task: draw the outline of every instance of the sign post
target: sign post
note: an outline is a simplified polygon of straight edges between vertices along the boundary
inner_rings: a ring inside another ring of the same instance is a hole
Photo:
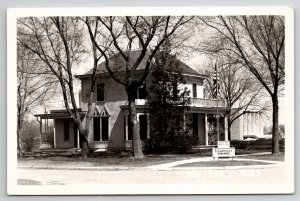
[[[224,158],[231,157],[231,158],[235,156],[235,149],[234,147],[230,147],[230,141],[218,141],[217,146],[217,148],[213,148],[212,152],[213,158],[217,158],[216,159],[220,158]]]

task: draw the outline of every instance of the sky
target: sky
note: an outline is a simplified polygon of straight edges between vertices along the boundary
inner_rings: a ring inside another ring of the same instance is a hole
[[[207,56],[201,53],[197,53],[197,52],[192,50],[191,53],[187,50],[186,53],[179,55],[178,56],[181,60],[194,69],[198,71],[210,62]],[[57,109],[63,109],[64,107],[63,101],[61,93],[58,94],[58,95],[45,103],[46,104],[40,107],[41,108],[36,108],[30,116],[30,118],[32,118],[32,114],[41,113],[43,113],[45,110],[49,112],[50,110]],[[79,66],[75,66],[74,69],[74,75],[78,75],[83,74],[92,68],[93,61],[91,56],[87,56],[84,60]],[[200,42],[205,36],[210,34],[210,32],[201,28],[202,29],[197,31],[204,33],[203,35],[199,34],[199,36],[198,36],[194,34],[187,42],[187,43],[192,44],[196,44]],[[280,110],[279,114],[280,112],[279,121],[281,125],[284,121],[284,98],[280,98],[279,105]],[[79,104],[79,101],[78,94],[80,90],[80,82],[78,79],[74,79],[76,80],[74,84],[75,88],[75,93],[77,104]],[[266,124],[270,124],[270,118],[265,120]]]

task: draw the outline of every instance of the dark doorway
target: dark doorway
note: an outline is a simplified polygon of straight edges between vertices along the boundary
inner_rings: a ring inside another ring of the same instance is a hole
[[[141,140],[147,140],[147,115],[141,115],[139,116],[140,126],[140,136]]]
[[[76,124],[74,122],[74,148],[77,148],[78,140],[78,128]]]
[[[193,133],[194,135],[198,135],[198,114],[197,113],[193,113],[192,116],[192,125]]]

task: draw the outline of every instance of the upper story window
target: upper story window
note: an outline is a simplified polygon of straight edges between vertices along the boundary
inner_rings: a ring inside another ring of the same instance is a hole
[[[193,82],[192,88],[193,98],[197,98],[197,85],[194,83]]]
[[[146,86],[146,84],[144,84],[139,87],[138,88],[135,94],[134,95],[134,99],[146,99],[147,95]]]
[[[137,93],[137,99],[146,99],[147,92],[146,91],[146,84],[144,84],[138,88]]]
[[[104,84],[102,83],[97,83],[96,90],[96,101],[104,101]]]

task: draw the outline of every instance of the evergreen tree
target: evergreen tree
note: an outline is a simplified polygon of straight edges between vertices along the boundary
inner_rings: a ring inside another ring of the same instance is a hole
[[[174,151],[186,151],[187,143],[191,136],[188,135],[190,128],[184,125],[184,113],[189,109],[188,105],[190,101],[189,95],[189,91],[185,86],[184,88],[185,81],[176,56],[172,55],[167,51],[164,51],[159,53],[155,60],[155,67],[152,73],[152,83],[149,89],[150,93],[148,93],[148,101],[150,108],[150,138],[146,147],[149,152],[164,153]]]

